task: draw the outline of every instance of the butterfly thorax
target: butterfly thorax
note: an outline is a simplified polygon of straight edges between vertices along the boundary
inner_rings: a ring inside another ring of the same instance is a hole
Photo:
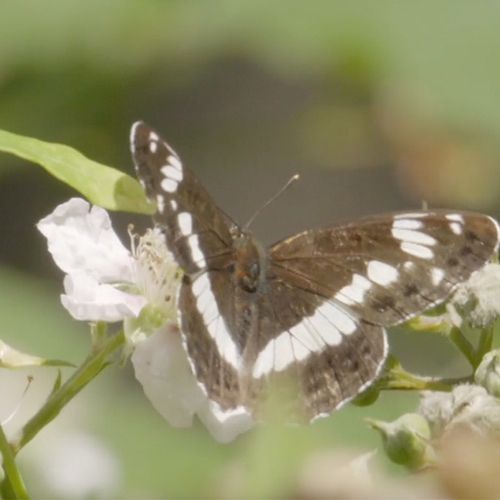
[[[249,293],[257,293],[267,266],[267,261],[265,249],[262,246],[249,232],[234,226],[231,230],[231,235],[233,240],[234,260],[234,271],[233,275],[237,287]]]

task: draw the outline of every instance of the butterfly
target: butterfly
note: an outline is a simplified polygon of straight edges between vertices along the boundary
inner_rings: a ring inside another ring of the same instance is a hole
[[[183,343],[195,377],[207,396],[225,412],[245,410],[259,417],[264,404],[283,380],[287,383],[287,401],[291,412],[306,420],[328,415],[367,388],[379,375],[388,352],[385,328],[399,324],[444,301],[456,287],[487,262],[498,247],[500,230],[495,220],[482,214],[441,210],[405,212],[371,216],[351,222],[303,231],[266,248],[246,229],[230,221],[172,148],[148,125],[137,121],[131,130],[131,149],[137,175],[149,198],[157,203],[155,222],[162,230],[167,245],[184,274],[177,298],[178,317]]]

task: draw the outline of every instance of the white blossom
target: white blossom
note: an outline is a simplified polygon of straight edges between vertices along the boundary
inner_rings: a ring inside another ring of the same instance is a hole
[[[491,324],[494,320],[500,316],[500,265],[497,263],[489,263],[474,273],[469,280],[459,286],[452,299],[451,304],[459,308],[465,315],[472,326],[481,327]]]
[[[117,283],[132,282],[134,274],[134,259],[128,250],[123,246],[111,227],[111,221],[106,211],[99,207],[91,207],[85,200],[74,198],[54,209],[53,213],[41,220],[37,226],[48,241],[48,248],[56,263],[66,274],[64,281],[65,294],[61,296],[62,304],[75,319],[91,321],[119,321],[127,317],[136,317],[146,302],[145,298],[139,295],[123,292],[114,285]]]
[[[113,231],[108,213],[99,207],[91,207],[85,200],[74,198],[54,209],[53,213],[41,220],[37,226],[48,241],[49,249],[56,263],[66,274],[64,281],[65,294],[61,297],[62,303],[72,316],[78,320],[111,322],[122,321],[127,342],[125,354],[132,352],[131,359],[136,375],[146,394],[159,413],[175,427],[189,427],[195,413],[216,439],[222,442],[230,441],[253,426],[255,422],[243,407],[231,412],[222,412],[218,404],[207,398],[206,394],[193,375],[177,324],[177,292],[182,274],[165,244],[164,237],[159,229],[148,230],[142,238],[132,240],[132,251],[127,250]]]

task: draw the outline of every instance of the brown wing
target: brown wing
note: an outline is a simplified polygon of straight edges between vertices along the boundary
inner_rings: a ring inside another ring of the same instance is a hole
[[[157,202],[157,211],[154,218],[165,234],[168,248],[172,252],[181,268],[188,274],[194,274],[207,267],[217,267],[219,258],[227,254],[231,243],[231,236],[224,216],[206,191],[169,145],[150,126],[138,121],[133,127],[131,134],[131,147],[137,175],[149,198]]]
[[[368,386],[378,375],[388,352],[384,327],[399,323],[445,300],[452,290],[488,261],[498,246],[498,225],[493,219],[481,215],[440,211],[384,215],[363,219],[350,224],[305,232],[284,240],[271,247],[266,292],[260,305],[261,316],[252,371],[253,392],[266,399],[269,385],[285,383],[289,391],[287,399],[291,412],[308,419],[329,414]]]
[[[498,224],[489,217],[477,214],[442,211],[382,215],[361,219],[354,223],[304,232],[275,244],[270,250],[270,276],[343,304],[368,321],[386,326],[395,325],[445,300],[454,288],[487,262],[497,248],[499,236]]]

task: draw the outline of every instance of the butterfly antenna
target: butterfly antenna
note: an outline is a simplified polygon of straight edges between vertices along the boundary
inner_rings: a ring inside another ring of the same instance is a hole
[[[294,182],[299,179],[300,175],[296,174],[291,177],[283,187],[266,202],[263,206],[258,209],[250,219],[245,226],[247,230],[256,218],[258,216],[273,202]]]

